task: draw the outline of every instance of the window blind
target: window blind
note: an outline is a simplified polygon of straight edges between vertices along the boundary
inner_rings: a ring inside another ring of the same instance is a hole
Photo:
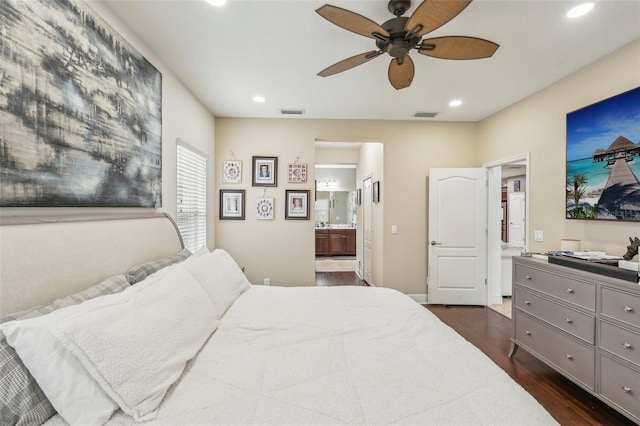
[[[189,147],[178,142],[177,149],[177,224],[180,231],[186,248],[194,252],[201,247],[206,244],[207,231],[206,227],[207,207],[206,196],[207,158]]]

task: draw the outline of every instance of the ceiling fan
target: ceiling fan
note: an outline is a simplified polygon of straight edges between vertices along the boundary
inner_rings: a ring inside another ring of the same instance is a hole
[[[369,19],[352,11],[326,4],[315,11],[323,17],[336,25],[360,35],[374,39],[377,49],[351,57],[336,63],[321,71],[318,75],[325,77],[345,71],[367,62],[385,53],[392,57],[388,71],[388,77],[391,85],[397,90],[411,86],[414,75],[414,64],[408,53],[413,49],[424,55],[443,59],[462,60],[487,58],[492,56],[499,47],[496,43],[479,38],[463,36],[451,36],[422,39],[424,35],[444,25],[464,10],[473,0],[424,0],[409,18],[402,16],[410,6],[410,0],[389,0],[388,10],[396,16],[380,25]]]

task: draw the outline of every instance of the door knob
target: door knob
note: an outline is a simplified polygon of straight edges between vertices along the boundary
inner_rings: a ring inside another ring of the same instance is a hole
[[[433,240],[429,243],[433,246],[437,245],[441,245],[442,244],[434,240]]]

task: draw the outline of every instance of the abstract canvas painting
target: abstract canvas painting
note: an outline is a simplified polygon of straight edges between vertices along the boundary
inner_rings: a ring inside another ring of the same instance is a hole
[[[0,207],[161,207],[161,120],[162,78],[160,72],[111,28],[86,3],[69,0],[0,1]]]
[[[631,90],[567,114],[566,212],[566,217],[570,219],[588,219],[640,221],[640,87]]]

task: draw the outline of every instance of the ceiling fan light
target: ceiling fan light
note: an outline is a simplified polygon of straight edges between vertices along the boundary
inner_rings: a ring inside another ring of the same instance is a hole
[[[462,100],[458,99],[457,99],[449,102],[449,106],[452,107],[458,107],[462,105]]]
[[[586,3],[583,3],[574,7],[567,12],[566,16],[569,18],[576,18],[584,15],[588,13],[592,10],[594,6],[594,2],[590,2]]]

